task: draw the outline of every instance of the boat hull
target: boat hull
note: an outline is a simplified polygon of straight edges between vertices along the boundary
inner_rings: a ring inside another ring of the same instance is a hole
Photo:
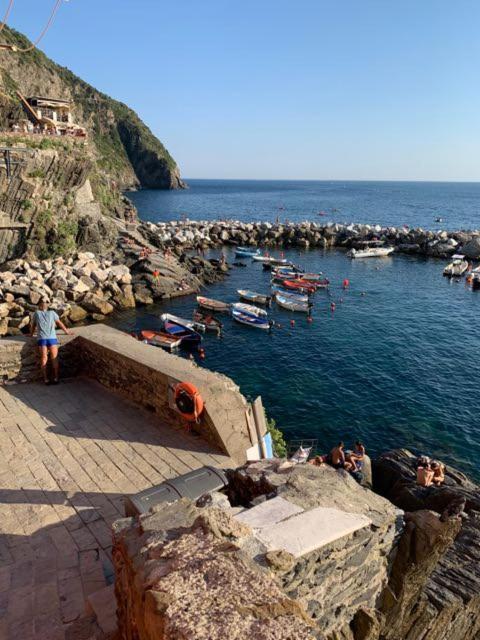
[[[257,328],[263,330],[270,330],[270,324],[265,317],[260,317],[253,314],[249,314],[236,309],[232,309],[232,316],[235,321],[246,326]]]
[[[282,294],[276,294],[276,297],[275,297],[277,305],[282,308],[289,311],[300,312],[310,314],[312,309],[313,303],[296,301],[281,295]]]
[[[219,312],[228,312],[230,309],[230,304],[219,301],[201,296],[197,296],[196,300],[199,306],[206,309]]]

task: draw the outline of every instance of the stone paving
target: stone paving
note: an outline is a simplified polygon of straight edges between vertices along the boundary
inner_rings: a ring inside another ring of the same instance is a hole
[[[110,524],[123,515],[123,495],[137,492],[166,479],[204,465],[230,466],[231,459],[215,451],[199,437],[162,425],[154,415],[130,405],[95,382],[82,378],[54,386],[29,384],[0,387],[0,639],[5,640],[87,640],[106,637],[86,607],[88,595],[98,593],[113,581]]]

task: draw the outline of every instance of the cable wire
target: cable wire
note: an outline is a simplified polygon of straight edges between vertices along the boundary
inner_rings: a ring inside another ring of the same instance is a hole
[[[44,28],[37,39],[28,47],[23,49],[15,49],[17,52],[24,53],[28,52],[35,48],[44,37],[51,26],[53,22],[55,16],[63,0],[56,0],[53,9],[47,22]]]
[[[9,0],[9,3],[6,11],[1,24],[0,25],[0,32],[2,31],[6,24],[6,20],[7,21],[11,10],[13,6],[14,0]]]

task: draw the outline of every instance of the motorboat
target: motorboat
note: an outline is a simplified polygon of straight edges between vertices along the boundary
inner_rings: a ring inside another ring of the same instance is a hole
[[[195,310],[193,316],[193,320],[200,323],[205,325],[206,330],[221,332],[223,326],[222,322],[217,318],[209,313],[205,313],[199,310]]]
[[[275,294],[275,298],[277,305],[281,307],[290,311],[295,311],[307,313],[311,313],[313,303],[309,302],[304,302],[296,300],[289,296],[285,296],[278,292]]]
[[[246,289],[238,289],[237,292],[241,299],[254,303],[266,305],[269,305],[271,301],[271,296],[266,295],[257,293],[253,291]]]
[[[317,289],[316,285],[307,282],[300,279],[293,280],[282,280],[278,283],[284,288],[291,290],[298,290],[304,293],[314,293]]]
[[[196,299],[199,306],[204,308],[210,310],[218,312],[228,312],[230,309],[230,304],[225,302],[216,300],[201,296],[197,296]]]
[[[353,259],[365,258],[374,257],[385,257],[389,255],[394,252],[395,248],[393,247],[372,247],[374,246],[363,249],[358,249],[352,248],[347,254],[347,256]]]
[[[249,326],[265,330],[270,330],[272,325],[267,319],[266,314],[263,316],[248,312],[242,309],[238,309],[234,307],[232,309],[232,315],[233,319],[239,323]],[[249,306],[248,304],[243,306]]]
[[[250,304],[242,303],[231,303],[232,310],[242,311],[242,312],[254,315],[261,317],[267,317],[267,313],[265,310]]]
[[[251,258],[255,261],[271,264],[269,265],[287,265],[289,264],[288,260],[283,258],[281,259],[270,256],[259,255],[255,255]]]
[[[273,292],[279,293],[285,297],[291,298],[300,302],[308,302],[309,298],[309,294],[304,294],[299,291],[296,291],[285,289],[278,285],[274,284],[271,287]]]
[[[163,313],[165,314],[161,314],[160,319],[164,322],[169,320],[187,328],[192,329],[198,331],[205,332],[206,328],[204,323],[198,321],[185,319],[168,313]]]
[[[142,330],[130,334],[138,340],[152,346],[159,347],[170,352],[179,347],[181,343],[181,339],[164,332],[155,330]]]
[[[257,249],[255,250],[251,248],[239,247],[238,246],[235,250],[235,255],[239,257],[253,257],[259,254],[261,250]]]
[[[166,320],[163,325],[163,331],[171,336],[180,340],[180,347],[193,347],[198,345],[202,339],[201,335],[197,331],[188,328],[171,320]]]
[[[443,271],[443,275],[449,277],[460,277],[464,275],[468,268],[469,264],[464,255],[457,254],[452,256],[452,261],[445,267]]]

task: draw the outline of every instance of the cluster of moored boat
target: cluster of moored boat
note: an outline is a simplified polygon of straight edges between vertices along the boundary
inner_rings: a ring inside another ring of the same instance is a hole
[[[452,278],[458,278],[466,275],[467,282],[469,282],[474,290],[480,289],[480,266],[473,268],[464,255],[458,254],[454,254],[451,261],[444,269],[442,275]]]

